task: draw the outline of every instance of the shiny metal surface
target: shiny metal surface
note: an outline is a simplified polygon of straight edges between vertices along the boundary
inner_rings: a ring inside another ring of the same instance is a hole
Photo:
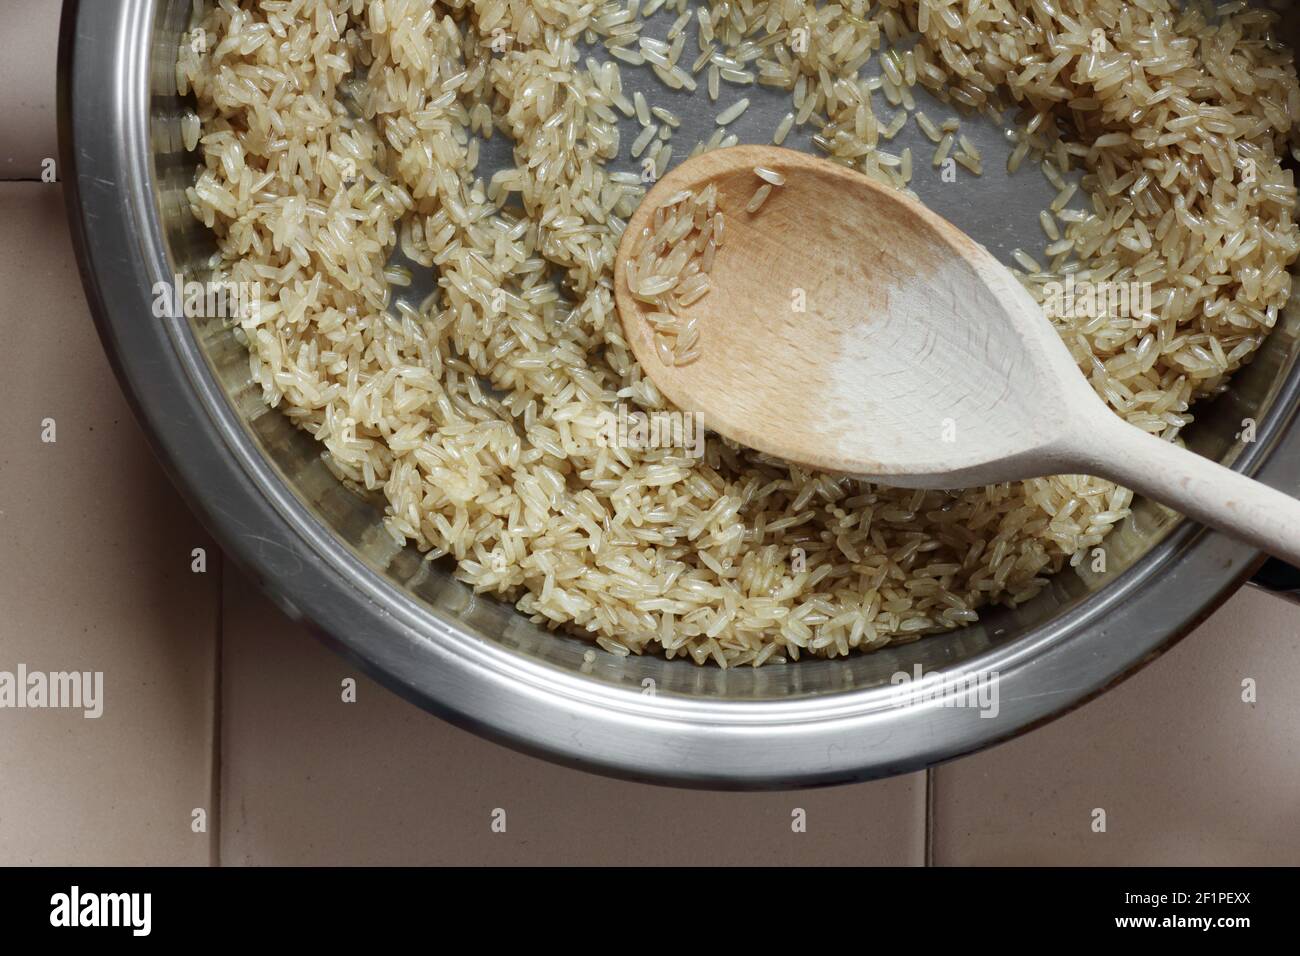
[[[61,171],[86,289],[105,345],[160,458],[224,547],[288,613],[309,620],[324,639],[395,691],[463,726],[551,759],[634,779],[731,788],[772,788],[833,783],[908,771],[1006,739],[1083,702],[1161,652],[1215,608],[1261,561],[1257,553],[1145,503],[1107,542],[1109,570],[1099,575],[1064,572],[1035,600],[1019,608],[989,610],[978,626],[856,658],[726,671],[656,658],[615,658],[580,640],[540,630],[504,604],[474,596],[443,564],[427,565],[413,549],[397,549],[378,524],[383,504],[348,492],[326,469],[312,440],[265,407],[247,382],[246,355],[223,323],[153,318],[151,288],[177,272],[201,276],[212,245],[183,202],[195,159],[182,150],[173,69],[176,40],[188,21],[190,0],[70,0],[65,5],[60,54]],[[1297,404],[1296,317],[1289,314],[1225,395],[1197,408],[1198,421],[1186,434],[1190,446],[1293,493],[1300,489],[1300,436],[1292,426]],[[1002,254],[1036,226],[1048,188],[1001,176],[972,189],[919,191],[926,202]],[[937,674],[935,692],[996,673],[998,715],[914,698],[890,680],[916,668]],[[1244,417],[1257,420],[1257,441],[1244,446],[1235,439]],[[754,113],[755,130],[771,128],[771,106],[755,105]],[[996,130],[977,140],[989,155]]]

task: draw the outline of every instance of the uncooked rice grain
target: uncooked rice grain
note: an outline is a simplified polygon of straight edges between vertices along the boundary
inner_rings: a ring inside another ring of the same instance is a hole
[[[942,138],[933,156],[932,165],[936,167],[943,165],[948,158],[955,141],[953,133],[945,133]]]
[[[794,113],[788,111],[778,124],[774,132],[772,141],[774,145],[779,145],[783,144],[794,123]]]
[[[746,212],[753,214],[758,211],[767,199],[774,188],[770,183],[766,183],[757,188],[745,206]]]
[[[748,107],[750,102],[748,98],[742,98],[718,114],[715,121],[720,126],[725,126],[736,120]]]

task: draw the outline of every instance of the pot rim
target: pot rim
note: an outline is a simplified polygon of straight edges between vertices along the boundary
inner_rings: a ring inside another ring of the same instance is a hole
[[[945,706],[940,698],[910,702],[905,691],[885,686],[783,700],[721,700],[639,692],[571,673],[513,652],[454,622],[404,591],[361,560],[316,517],[259,449],[224,392],[184,319],[151,319],[152,285],[172,275],[155,195],[149,112],[150,54],[158,0],[69,0],[64,6],[59,55],[60,160],[73,238],[89,303],[115,372],[164,467],[226,551],[252,573],[271,598],[386,686],[448,720],[508,745],[567,764],[635,780],[727,789],[770,789],[847,782],[915,770],[1013,737],[1084,703],[1155,658],[1207,617],[1264,559],[1254,549],[1184,521],[1113,583],[1025,636],[946,668],[936,689],[955,688],[974,673],[997,673],[1001,714],[989,721],[977,709]],[[1244,448],[1234,467],[1283,489],[1300,486],[1300,436],[1291,426],[1300,392],[1300,374],[1283,382],[1253,444]]]

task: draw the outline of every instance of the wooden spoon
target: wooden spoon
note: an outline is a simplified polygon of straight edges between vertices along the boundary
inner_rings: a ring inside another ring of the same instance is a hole
[[[649,377],[677,408],[701,413],[706,427],[753,448],[793,462],[903,487],[958,488],[1056,474],[1089,474],[1107,478],[1293,563],[1300,564],[1300,502],[1122,421],[1094,392],[1040,306],[987,250],[921,204],[856,172],[794,150],[740,145],[703,154],[671,171],[652,188],[628,224],[616,261],[616,299],[629,343]],[[685,189],[697,192],[714,182],[726,229],[711,269],[712,291],[681,312],[699,326],[699,357],[686,365],[666,365],[658,355],[646,313],[655,307],[636,300],[628,286],[627,268],[634,244],[662,201]],[[775,171],[786,179],[752,215],[744,209],[762,182],[754,167]]]

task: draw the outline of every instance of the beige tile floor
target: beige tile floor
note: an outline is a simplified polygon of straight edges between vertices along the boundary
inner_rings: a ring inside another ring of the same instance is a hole
[[[0,628],[0,670],[103,672],[103,716],[95,720],[67,710],[0,710],[0,863],[207,863],[215,852],[213,748],[220,561],[217,552],[154,462],[110,371],[89,318],[66,231],[60,185],[0,182],[0,299],[7,347],[0,382]],[[214,557],[205,574],[191,573],[191,551],[198,547]],[[193,833],[191,815],[198,808],[209,816],[206,832]],[[41,440],[48,421],[53,421],[53,444]]]
[[[1300,672],[1300,614],[1296,607],[1257,590],[1239,592],[1205,624],[1161,658],[1118,687],[1062,719],[983,754],[939,767],[931,774],[932,858],[936,864],[1001,864],[1296,865],[1300,857],[1300,699],[1292,688]],[[1105,811],[1105,832],[1093,832],[1094,811]],[[1243,701],[1243,681],[1255,684],[1255,702]]]
[[[57,125],[55,119],[56,59],[60,6],[59,0],[1,0],[0,5],[0,114],[0,180],[14,180],[40,177],[44,161],[57,155]]]
[[[1263,594],[1241,593],[1179,647],[1100,700],[1023,738],[925,774],[823,791],[758,795],[695,793],[605,780],[508,751],[438,721],[366,680],[276,611],[216,554],[155,465],[102,356],[81,296],[64,227],[59,186],[0,182],[0,303],[11,349],[0,389],[0,668],[103,670],[105,716],[91,721],[67,711],[0,711],[0,863],[65,863],[721,863],[1268,863],[1300,861],[1300,704],[1291,690],[1300,678],[1300,610]],[[52,75],[58,4],[52,0],[0,1],[0,179],[32,179],[54,148]],[[345,675],[359,678],[358,702],[343,704],[338,688]],[[207,574],[189,570],[193,547],[211,549]],[[39,441],[44,418],[57,420],[57,443]],[[807,833],[791,833],[791,811],[807,811]],[[1240,700],[1244,678],[1258,681],[1258,702]],[[192,831],[193,810],[208,811],[207,832]],[[1106,811],[1106,833],[1091,829],[1096,809]],[[506,833],[491,832],[497,809],[506,813]]]

